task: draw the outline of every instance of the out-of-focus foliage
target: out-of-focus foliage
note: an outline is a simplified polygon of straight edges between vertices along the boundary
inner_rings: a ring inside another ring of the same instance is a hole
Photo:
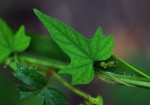
[[[20,64],[17,64],[17,69],[14,74],[14,75],[26,85],[31,86],[35,86],[35,89],[39,89],[45,86],[47,82],[46,78],[41,74],[37,72],[34,70],[28,68]]]
[[[20,105],[18,103],[19,99],[18,94],[16,93],[18,93],[14,85],[12,80],[8,76],[6,73],[6,70],[4,73],[1,69],[0,72],[0,105]]]
[[[29,47],[26,51],[28,51],[26,52],[35,56],[38,56],[46,58],[53,59],[65,62],[69,62],[70,60],[68,56],[63,52],[53,39],[49,36],[37,34],[29,33],[29,35],[31,38],[32,39]]]
[[[24,26],[20,26],[22,27],[16,32],[18,33],[14,34],[13,33],[9,26],[1,19],[0,20],[0,63],[7,59],[8,57],[11,53],[24,51],[29,45],[30,41],[30,37],[28,35],[27,37],[25,33],[24,30],[25,32]]]
[[[28,47],[30,43],[31,38],[28,36],[26,36],[25,31],[25,27],[23,26],[22,25],[16,33],[14,37],[14,40],[12,48],[13,52],[21,52],[25,50],[27,47],[28,49]]]
[[[24,83],[23,85],[18,85],[18,86],[20,93],[20,97],[23,101],[25,97],[26,98],[29,97],[33,95],[37,97],[42,97],[43,103],[43,105],[53,105],[51,104],[58,105],[66,105],[66,97],[60,92],[56,89],[50,88],[49,87],[48,82],[46,76],[48,75],[43,75],[32,69],[30,69],[27,67],[23,65],[19,64],[17,64],[17,69],[14,73],[14,74],[20,81]]]
[[[23,99],[19,100],[18,105],[43,105],[43,97],[39,97],[32,95],[29,96]]]
[[[44,104],[42,105],[66,105],[67,103],[66,97],[60,92],[58,90],[51,88],[43,88],[40,93],[40,95],[44,97]]]

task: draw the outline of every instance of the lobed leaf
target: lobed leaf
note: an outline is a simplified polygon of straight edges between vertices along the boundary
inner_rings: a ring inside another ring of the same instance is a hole
[[[103,36],[103,34],[101,28],[99,28],[93,38],[90,40],[87,39],[68,26],[57,20],[50,17],[35,9],[34,10],[35,13],[48,30],[51,33],[52,37],[64,52],[70,57],[71,61],[70,65],[60,71],[60,73],[67,73],[72,75],[72,84],[86,84],[92,81],[94,77],[94,73],[93,62],[97,60],[105,60],[109,58],[112,54],[114,46],[114,40],[112,36],[107,37]]]
[[[26,36],[26,34],[24,32],[24,28],[22,25],[21,27],[16,34],[15,36],[12,31],[6,23],[1,19],[0,20],[0,63],[4,62],[9,56],[12,52],[17,52],[24,51],[29,45],[30,41],[30,37]]]

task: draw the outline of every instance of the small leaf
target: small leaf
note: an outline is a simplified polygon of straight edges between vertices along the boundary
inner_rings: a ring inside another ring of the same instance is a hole
[[[13,42],[13,36],[12,31],[5,22],[1,19],[0,20],[0,63],[1,63],[8,57],[11,52],[11,46]]]
[[[62,93],[55,89],[51,88],[43,88],[45,89],[41,90],[40,94],[38,94],[44,97],[44,104],[42,105],[66,105],[67,103],[66,102],[66,98]]]
[[[0,19],[0,45],[2,45],[8,48],[11,48],[11,46],[13,43],[13,33],[9,26],[3,21],[5,20]]]
[[[39,89],[45,86],[47,82],[46,78],[41,74],[39,73],[34,70],[28,68],[20,64],[17,64],[17,69],[14,74],[17,78],[27,85],[30,86],[35,86],[37,90],[38,89]]]
[[[16,36],[15,34],[14,36],[12,31],[6,23],[1,19],[0,20],[0,63],[4,62],[9,56],[12,52],[17,52],[24,51],[29,45],[30,41],[30,37],[26,36],[24,32],[24,27],[22,26],[16,34]]]
[[[28,36],[26,36],[25,31],[25,30],[24,26],[21,26],[19,30],[17,32],[14,38],[13,49],[15,51],[19,52],[23,51],[29,46],[31,38]]]
[[[60,73],[67,73],[72,75],[72,84],[87,84],[93,80],[94,74],[93,62],[99,60],[105,60],[109,58],[112,54],[114,46],[114,40],[112,36],[104,37],[101,28],[99,28],[93,38],[89,40],[84,37],[68,26],[57,20],[50,17],[35,9],[34,11],[35,13],[45,26],[48,30],[51,33],[52,37],[64,52],[70,57],[71,61],[70,65],[60,71]]]

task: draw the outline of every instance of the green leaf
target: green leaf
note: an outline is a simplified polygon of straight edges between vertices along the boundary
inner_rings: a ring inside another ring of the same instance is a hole
[[[93,38],[89,40],[84,37],[68,26],[57,20],[50,17],[35,9],[34,11],[35,13],[45,26],[48,30],[51,33],[52,37],[64,52],[70,57],[71,61],[70,65],[60,71],[60,73],[67,73],[72,75],[72,84],[87,84],[92,81],[94,77],[94,73],[93,62],[99,60],[105,60],[109,58],[112,54],[114,46],[114,40],[112,36],[105,37],[102,32],[101,28],[99,28]]]
[[[95,68],[96,66],[98,72],[96,73],[99,78],[108,83],[113,84],[121,84],[126,86],[137,87],[150,88],[150,79],[148,78],[149,76],[143,72],[130,65],[121,59],[114,56],[112,56],[105,62],[110,61],[115,61],[116,63],[116,67],[112,67],[104,69],[103,67],[104,70],[101,70],[101,67],[99,67],[95,65]],[[98,61],[97,64],[99,64]]]
[[[62,93],[55,89],[51,88],[45,88],[42,90],[41,91],[39,95],[43,96],[44,98],[44,104],[42,105],[66,105],[67,104],[66,99],[66,98]]]
[[[28,68],[20,64],[17,64],[17,69],[14,74],[17,78],[27,85],[30,86],[35,86],[37,90],[38,89],[42,88],[46,85],[47,81],[46,78],[41,74],[37,72],[34,70]]]
[[[27,97],[31,95],[32,93],[33,95],[33,90],[28,88],[29,87],[23,86],[17,86],[20,94],[20,99],[26,98]]]
[[[1,44],[0,45],[3,45],[8,48],[11,48],[11,46],[13,43],[13,33],[9,26],[3,21],[5,20],[0,19],[0,42]]]
[[[89,45],[91,53],[90,53],[92,58],[93,58],[94,61],[98,61],[98,60],[100,61],[108,59],[112,54],[114,47],[114,39],[112,35],[106,36],[104,36],[101,28],[98,28],[98,29],[93,37],[90,41],[89,43],[91,44]]]
[[[19,52],[25,50],[29,45],[30,41],[30,37],[27,37],[24,32],[24,27],[22,26],[16,34],[16,36],[15,34],[14,36],[12,31],[6,23],[1,19],[0,20],[0,63],[4,62],[9,56],[12,52]]]
[[[27,35],[26,37],[25,30],[24,26],[21,26],[14,37],[13,49],[15,52],[19,52],[23,51],[29,46],[31,38],[28,36]]]
[[[9,50],[0,48],[0,63],[4,62],[8,57],[10,53],[10,51]]]
[[[23,99],[19,100],[19,104],[16,105],[43,105],[43,98],[42,97],[38,97],[33,94],[31,94],[31,95]]]
[[[1,19],[0,20],[0,63],[2,63],[8,56],[11,52],[11,46],[13,42],[13,36],[12,31],[5,22]]]

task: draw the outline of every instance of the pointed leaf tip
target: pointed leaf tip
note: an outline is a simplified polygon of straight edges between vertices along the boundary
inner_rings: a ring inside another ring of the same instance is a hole
[[[33,10],[36,16],[37,15],[38,17],[38,13],[39,14],[43,13],[37,9],[33,9]]]
[[[39,11],[37,9],[33,8],[33,10],[34,12]]]
[[[16,33],[16,35],[14,37],[13,49],[15,52],[19,52],[23,51],[29,46],[31,39],[31,37],[30,37],[25,34],[25,27],[22,25]]]
[[[72,74],[72,84],[87,84],[93,80],[94,74],[93,62],[96,61],[100,60],[105,60],[109,58],[112,55],[114,44],[113,38],[109,36],[104,36],[102,32],[102,29],[99,27],[96,33],[92,39],[88,40],[80,34],[73,29],[61,22],[60,21],[50,17],[43,13],[37,10],[34,10],[34,11],[37,16],[48,30],[52,37],[62,50],[70,57],[71,61],[70,65],[60,71],[62,73]]]

